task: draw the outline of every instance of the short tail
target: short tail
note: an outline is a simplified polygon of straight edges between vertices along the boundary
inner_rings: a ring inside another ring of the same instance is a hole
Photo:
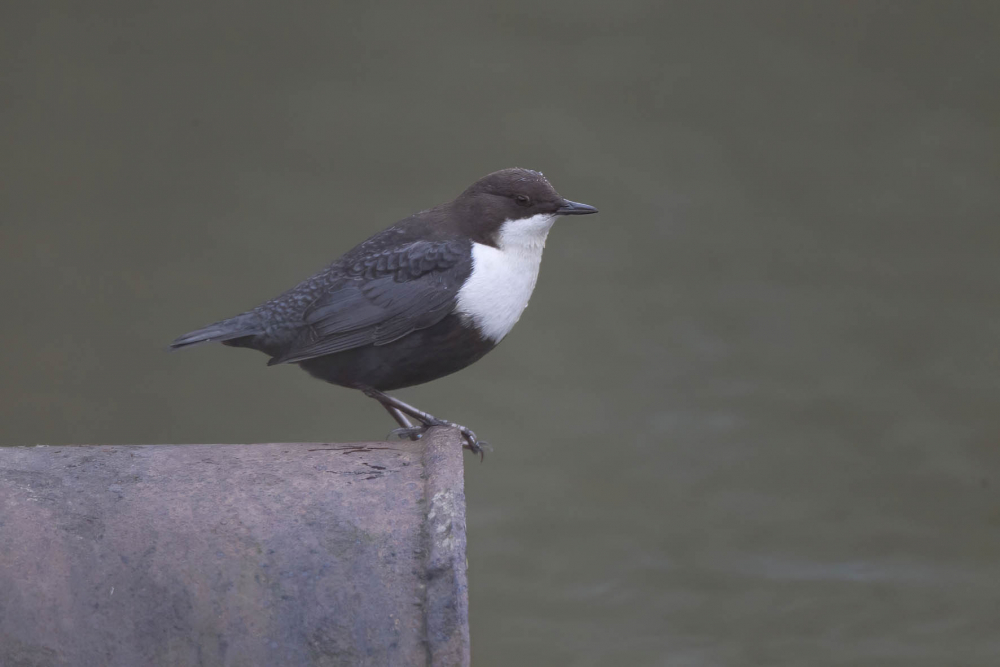
[[[170,344],[170,349],[174,350],[210,342],[221,342],[256,335],[262,333],[259,327],[253,325],[245,314],[230,319],[221,321],[203,328],[190,332],[179,337]]]

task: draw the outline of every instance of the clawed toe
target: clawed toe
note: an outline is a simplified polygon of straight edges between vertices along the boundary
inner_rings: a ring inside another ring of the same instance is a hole
[[[419,440],[427,430],[427,427],[420,426],[422,427],[408,427],[395,429],[388,434],[387,439],[397,437],[400,439],[409,439],[413,441]]]
[[[458,428],[466,442],[463,444],[463,448],[468,449],[475,454],[479,454],[482,462],[484,459],[486,450],[493,451],[488,442],[478,439],[474,432],[464,426],[453,424],[452,426]]]

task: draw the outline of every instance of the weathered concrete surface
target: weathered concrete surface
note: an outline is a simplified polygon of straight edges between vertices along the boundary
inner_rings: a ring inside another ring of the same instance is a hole
[[[456,431],[435,429],[420,441],[337,444],[90,446],[0,448],[0,665],[104,665],[130,667],[160,665],[463,665],[469,662],[462,441]]]

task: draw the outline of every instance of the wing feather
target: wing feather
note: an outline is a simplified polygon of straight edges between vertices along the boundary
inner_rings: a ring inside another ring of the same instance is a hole
[[[273,358],[269,364],[292,363],[368,345],[384,345],[399,339],[414,331],[433,326],[453,310],[459,289],[471,270],[471,255],[460,241],[418,241],[402,247],[379,252],[355,261],[345,274],[305,310],[303,329],[281,353]]]

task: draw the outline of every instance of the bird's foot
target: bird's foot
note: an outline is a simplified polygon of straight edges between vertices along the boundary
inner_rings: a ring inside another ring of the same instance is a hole
[[[440,419],[430,414],[417,409],[393,397],[372,388],[362,388],[365,394],[379,401],[402,427],[392,431],[389,435],[418,441],[428,429],[435,426],[443,426],[458,429],[464,439],[463,448],[479,454],[482,461],[485,454],[485,449],[492,449],[486,441],[480,441],[471,429],[456,423]],[[409,421],[408,416],[420,422],[421,426],[415,426]]]
[[[389,433],[389,437],[396,437],[416,441],[422,438],[429,428],[436,426],[441,426],[458,429],[463,437],[463,448],[468,449],[474,453],[479,455],[483,461],[485,450],[493,450],[488,442],[480,440],[472,430],[459,424],[442,420],[436,419],[420,426],[397,428]]]

